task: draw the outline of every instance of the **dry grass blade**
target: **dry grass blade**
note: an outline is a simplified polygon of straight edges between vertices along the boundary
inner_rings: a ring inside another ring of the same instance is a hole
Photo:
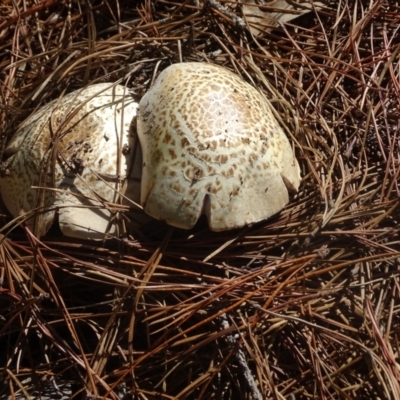
[[[400,61],[399,8],[395,1],[324,0],[322,8],[315,8],[312,1],[296,1],[312,11],[275,28],[260,19],[248,25],[242,1],[140,1],[112,0],[87,2],[68,0],[63,2],[26,0],[22,2],[3,1],[0,7],[0,145],[1,151],[22,121],[46,103],[92,83],[107,82],[123,84],[141,97],[164,67],[180,61],[205,61],[221,65],[241,75],[264,95],[293,144],[302,168],[301,190],[281,213],[269,220],[234,232],[211,233],[203,220],[190,232],[155,224],[135,233],[128,228],[135,215],[133,207],[106,203],[110,208],[120,211],[124,234],[102,243],[65,239],[56,227],[39,240],[23,225],[28,215],[12,220],[5,210],[1,210],[0,271],[0,397],[7,399],[41,398],[134,399],[263,399],[400,399],[400,199],[400,124]],[[44,210],[39,207],[31,212],[37,216]],[[8,173],[3,162],[0,174]],[[37,190],[50,190],[40,185]]]

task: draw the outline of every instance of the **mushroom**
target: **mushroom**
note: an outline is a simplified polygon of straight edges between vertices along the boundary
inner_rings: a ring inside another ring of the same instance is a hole
[[[141,192],[141,202],[146,213],[157,219],[165,220],[170,225],[185,229],[192,229],[201,214],[206,214],[211,231],[221,231],[236,228],[263,220],[280,211],[289,201],[288,191],[296,192],[300,183],[300,169],[290,144],[263,96],[255,89],[235,74],[221,67],[209,64],[189,62],[170,66],[160,73],[153,87],[144,95],[139,104],[137,122],[137,129],[142,151],[143,161]]]
[[[211,231],[221,231],[241,227],[267,218],[281,210],[289,201],[288,191],[296,192],[300,183],[299,166],[288,140],[272,113],[267,102],[259,92],[232,72],[211,64],[190,62],[170,66],[161,73],[153,86],[141,99],[139,106],[124,86],[104,83],[93,85],[65,96],[46,105],[25,121],[5,148],[6,161],[2,165],[0,177],[0,192],[4,202],[11,214],[24,220],[39,235],[45,234],[57,216],[62,233],[68,236],[86,239],[102,239],[109,235],[118,234],[119,212],[128,201],[141,204],[148,215],[179,228],[190,229],[195,225],[201,214],[206,214]],[[148,222],[147,218],[139,215],[139,223]],[[135,129],[137,111],[137,137]],[[140,147],[136,145],[138,135]]]
[[[136,114],[137,104],[123,86],[103,83],[93,85],[65,96],[48,104],[35,113],[22,124],[5,149],[6,160],[3,164],[0,179],[0,190],[3,201],[11,214],[26,219],[29,227],[35,228],[38,235],[44,235],[52,224],[57,214],[60,228],[64,235],[86,239],[103,239],[106,233],[115,234],[117,230],[117,212],[121,197],[129,183],[129,194],[133,201],[139,201],[139,180],[136,172],[127,179],[131,169],[135,136],[131,124]],[[140,172],[141,161],[138,156],[132,170]]]

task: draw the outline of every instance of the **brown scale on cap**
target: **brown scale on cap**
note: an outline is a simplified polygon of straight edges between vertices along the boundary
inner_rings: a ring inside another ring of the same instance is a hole
[[[238,76],[221,67],[204,63],[184,63],[170,66],[161,73],[153,86],[144,96],[139,104],[137,128],[143,154],[143,165],[141,191],[141,202],[146,212],[155,218],[164,220],[171,225],[186,229],[192,228],[202,212],[207,216],[210,228],[215,231],[228,230],[265,219],[281,210],[289,202],[288,189],[297,191],[300,183],[299,166],[288,140],[261,94]]]
[[[26,120],[10,141],[6,149],[5,173],[0,176],[0,190],[4,203],[13,216],[28,215],[35,209],[44,210],[40,218],[36,217],[37,231],[41,236],[49,229],[58,211],[61,231],[68,236],[90,239],[100,239],[104,237],[105,232],[115,233],[116,229],[114,224],[110,223],[112,215],[106,202],[116,203],[127,175],[131,161],[131,156],[127,148],[132,148],[133,134],[131,127],[132,120],[136,114],[137,105],[123,86],[104,83],[90,86],[67,95],[46,105]],[[26,222],[32,227],[35,221],[32,217]],[[130,190],[138,196],[139,186]],[[49,189],[38,189],[34,186],[39,187]]]

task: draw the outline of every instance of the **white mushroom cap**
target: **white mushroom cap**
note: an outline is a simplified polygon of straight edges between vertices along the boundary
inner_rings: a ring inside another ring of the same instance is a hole
[[[103,239],[106,233],[112,234],[116,233],[115,207],[112,203],[121,203],[120,194],[125,192],[127,176],[131,171],[133,142],[135,138],[131,123],[136,115],[137,105],[125,87],[103,82],[69,94],[46,105],[26,120],[10,141],[5,151],[8,158],[5,163],[6,172],[0,177],[0,192],[6,206],[13,216],[30,216],[36,214],[35,218],[27,219],[28,226],[37,225],[39,235],[45,234],[50,227],[57,213],[61,230],[67,236],[89,239]],[[130,196],[137,196],[132,199],[138,201],[139,182],[130,182]],[[141,169],[139,158],[133,169]]]
[[[238,76],[221,67],[204,63],[184,63],[170,66],[161,73],[153,86],[145,95],[139,103],[137,128],[143,154],[141,201],[146,213],[171,225],[186,229],[192,228],[202,213],[207,216],[211,230],[218,231],[236,228],[265,219],[280,211],[289,201],[288,188],[296,192],[300,183],[300,169],[289,142],[262,95]]]

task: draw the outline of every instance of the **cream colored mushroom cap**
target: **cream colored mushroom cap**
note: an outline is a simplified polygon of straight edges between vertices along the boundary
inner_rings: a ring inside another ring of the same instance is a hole
[[[165,220],[168,224],[185,229],[192,228],[202,213],[206,215],[212,231],[221,231],[236,228],[266,219],[281,210],[289,201],[288,188],[296,192],[300,183],[300,169],[288,139],[279,125],[263,96],[254,88],[233,73],[221,67],[209,64],[188,62],[171,66],[162,71],[154,85],[139,102],[137,129],[143,155],[143,164],[141,190],[141,202],[146,212],[155,218]]]
[[[26,120],[10,141],[4,153],[9,157],[4,164],[6,171],[0,176],[0,192],[6,207],[13,216],[37,216],[26,221],[31,228],[36,224],[40,235],[46,234],[58,212],[59,227],[65,235],[85,239],[103,239],[106,233],[115,234],[117,230],[116,215],[116,204],[121,203],[120,194],[125,192],[132,161],[132,149],[134,134],[131,123],[136,115],[137,105],[124,86],[107,83],[93,85],[69,94],[46,105]],[[138,183],[131,182],[130,196],[139,196]],[[141,168],[140,162],[134,168]]]

